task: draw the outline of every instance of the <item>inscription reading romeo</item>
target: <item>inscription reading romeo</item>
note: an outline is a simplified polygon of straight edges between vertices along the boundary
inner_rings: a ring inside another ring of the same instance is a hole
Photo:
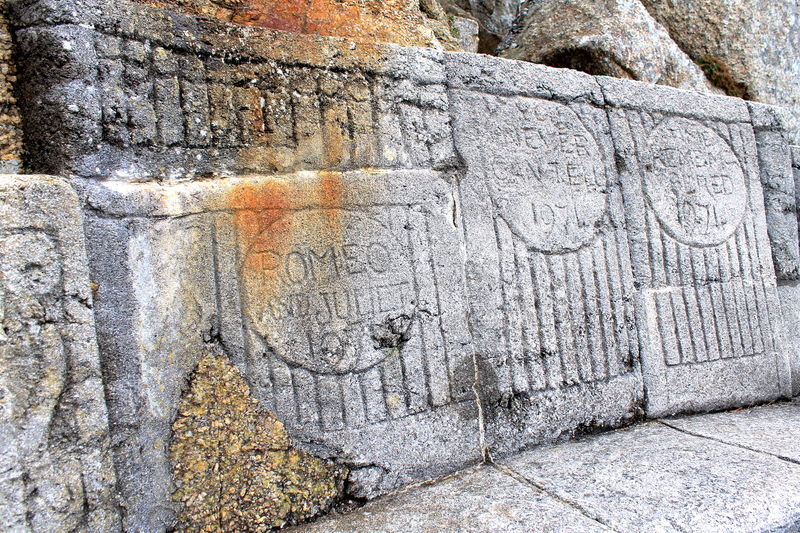
[[[663,122],[653,130],[648,140],[652,159],[646,167],[645,189],[649,201],[659,221],[667,233],[684,244],[699,246],[711,246],[723,243],[733,234],[742,220],[746,210],[747,194],[742,168],[731,148],[717,133],[702,124],[683,118],[672,118]]]
[[[595,141],[572,110],[562,104],[518,98],[514,100],[514,117],[521,117],[521,123],[499,126],[498,139],[502,139],[504,148],[488,155],[491,162],[486,171],[491,195],[500,214],[515,234],[524,240],[529,248],[545,252],[560,253],[574,251],[592,240],[605,215],[607,202],[607,178],[602,158]]]
[[[244,310],[249,324],[285,362],[321,374],[338,374],[363,371],[382,361],[388,353],[376,345],[372,335],[375,325],[403,315],[412,316],[415,304],[411,263],[406,249],[387,228],[367,216],[337,209],[295,211],[269,226],[248,250],[242,277],[244,284]],[[275,235],[281,235],[282,242],[275,242]]]

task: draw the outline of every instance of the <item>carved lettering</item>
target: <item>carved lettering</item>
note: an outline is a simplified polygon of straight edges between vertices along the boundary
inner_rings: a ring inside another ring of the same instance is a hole
[[[656,127],[649,138],[652,160],[646,167],[645,189],[649,202],[662,226],[672,237],[686,244],[698,246],[718,245],[730,237],[739,225],[746,211],[747,193],[742,169],[731,148],[717,133],[701,124],[683,118],[672,118]]]
[[[413,315],[415,303],[413,271],[407,249],[387,228],[366,216],[347,211],[321,210],[300,211],[287,215],[286,227],[294,228],[286,243],[271,235],[272,227],[265,228],[262,235],[250,246],[242,273],[244,284],[243,306],[252,326],[285,362],[322,374],[357,372],[370,368],[386,357],[386,353],[375,348],[370,336],[371,326],[392,317]],[[331,230],[332,219],[340,226]],[[353,235],[358,241],[349,241]]]

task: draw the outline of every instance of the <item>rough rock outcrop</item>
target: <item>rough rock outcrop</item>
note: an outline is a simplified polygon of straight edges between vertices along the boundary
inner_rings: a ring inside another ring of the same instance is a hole
[[[702,71],[670,38],[666,31],[648,13],[638,0],[544,0],[527,4],[518,29],[501,44],[500,55],[506,58],[524,60],[556,67],[572,68],[592,74],[631,79],[704,92],[709,92],[711,88]]]
[[[189,390],[184,394],[177,419],[173,425],[174,439],[171,449],[174,476],[178,488],[173,497],[184,504],[179,519],[178,529],[188,531],[220,531],[263,532],[312,517],[325,511],[342,495],[346,469],[293,448],[284,426],[270,413],[261,411],[239,371],[222,356],[209,354],[200,361],[193,375]]]
[[[480,26],[480,39],[481,43],[479,51],[485,53],[494,53],[501,40],[510,32],[515,21],[520,12],[521,0],[439,0],[446,11],[452,15],[476,20]]]
[[[22,152],[22,138],[20,124],[21,120],[14,95],[14,84],[16,80],[16,70],[12,56],[13,44],[5,14],[6,8],[4,0],[0,4],[0,172],[14,172],[19,171]]]
[[[138,0],[144,3],[160,7],[173,8],[188,13],[236,23],[303,33],[346,37],[361,41],[380,41],[412,46],[422,46],[458,50],[460,46],[458,36],[437,0],[314,0],[310,2],[305,0]]]
[[[706,64],[706,69],[721,87],[738,91],[747,98],[766,103],[787,106],[791,109],[790,135],[800,144],[800,1],[751,0],[734,2],[725,0],[687,0],[679,2],[664,0],[641,0],[653,17],[665,26],[673,40],[690,56]]]

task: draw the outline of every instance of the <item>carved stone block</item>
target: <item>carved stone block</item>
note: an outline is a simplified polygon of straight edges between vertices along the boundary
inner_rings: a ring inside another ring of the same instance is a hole
[[[475,56],[450,58],[448,63],[456,146],[468,169],[460,182],[472,322],[481,372],[479,381],[489,447],[502,455],[583,428],[618,425],[638,413],[643,400],[634,299],[634,282],[625,224],[621,188],[614,161],[613,147],[599,85],[589,76]]]
[[[105,402],[92,314],[92,301],[77,197],[65,181],[41,176],[5,176],[0,179],[0,473],[0,529],[8,531],[49,531],[55,528],[66,530],[116,531],[120,528]]]
[[[454,191],[445,176],[431,171],[309,172],[281,177],[250,177],[171,185],[80,182],[85,202],[100,209],[103,215],[89,218],[92,262],[98,284],[98,319],[115,431],[121,438],[116,457],[129,503],[136,508],[132,524],[156,529],[170,524],[175,511],[169,507],[171,487],[166,450],[183,383],[208,344],[218,344],[241,371],[264,408],[281,420],[298,446],[318,456],[334,459],[350,467],[350,491],[354,496],[371,497],[412,482],[438,476],[480,460],[478,409],[474,397],[475,371],[463,291],[463,254],[458,226],[454,225]]]
[[[648,416],[660,416],[682,411],[701,411],[772,400],[790,393],[788,356],[783,349],[783,333],[764,209],[755,138],[745,102],[721,97],[704,97],[675,90],[603,79],[599,80],[611,106],[610,115],[622,181],[633,268],[638,285],[643,345],[642,352]]]

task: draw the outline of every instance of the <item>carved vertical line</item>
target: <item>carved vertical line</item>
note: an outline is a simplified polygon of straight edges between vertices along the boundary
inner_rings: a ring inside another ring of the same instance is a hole
[[[750,323],[748,317],[748,303],[745,296],[745,292],[742,277],[742,271],[736,246],[736,238],[732,237],[727,244],[727,249],[731,265],[731,274],[736,300],[736,314],[742,335],[743,355],[751,355],[753,352],[753,343]],[[739,228],[736,233],[741,232]]]
[[[567,296],[572,314],[571,319],[573,330],[575,349],[574,353],[577,367],[578,381],[584,383],[591,383],[594,379],[591,364],[591,354],[588,344],[588,329],[585,296],[581,288],[580,275],[580,269],[577,252],[564,255],[564,267],[568,291]]]
[[[742,330],[740,318],[738,314],[739,307],[737,291],[730,262],[729,241],[718,247],[718,251],[715,255],[719,262],[719,268],[727,320],[730,328],[731,335],[732,353],[726,357],[741,357],[745,352],[745,332]]]
[[[592,251],[594,262],[594,270],[595,284],[599,298],[601,318],[601,329],[603,333],[605,349],[604,360],[605,358],[605,376],[609,378],[616,376],[617,369],[612,360],[616,352],[616,346],[609,290],[607,282],[608,276],[603,249],[602,242],[598,241],[592,247]]]
[[[504,352],[508,358],[508,371],[511,385],[515,393],[525,392],[529,389],[524,363],[524,354],[522,336],[523,330],[521,318],[523,311],[519,306],[519,299],[518,288],[515,278],[516,272],[514,246],[514,237],[505,222],[498,218],[495,222],[495,230],[498,248],[499,267],[501,283],[506,344],[506,348]]]
[[[354,428],[363,427],[366,423],[366,405],[359,375],[349,374],[342,377],[341,383],[344,408],[344,419],[348,427]]]
[[[364,394],[365,400],[367,420],[371,423],[379,422],[388,418],[387,410],[387,406],[385,401],[382,376],[379,368],[373,367],[362,374],[362,390]]]
[[[331,375],[322,375],[317,377],[317,402],[321,409],[321,417],[323,429],[334,431],[344,429],[344,407],[342,399],[340,384],[340,377]]]
[[[750,322],[751,334],[753,341],[753,350],[750,355],[761,353],[764,351],[764,343],[761,337],[761,327],[760,318],[758,310],[758,292],[756,288],[756,281],[753,274],[752,264],[750,262],[750,250],[747,241],[746,233],[747,223],[746,221],[736,233],[736,245],[739,251],[739,261],[741,265],[742,275],[742,280],[745,290],[745,296],[747,303],[747,317]]]
[[[690,265],[694,274],[695,296],[697,300],[699,313],[704,335],[706,348],[706,356],[707,360],[719,360],[719,350],[717,330],[713,309],[710,298],[711,291],[703,253],[703,249],[696,248],[692,248],[688,250]]]
[[[553,255],[547,257],[551,276],[551,287],[554,303],[554,315],[562,368],[563,379],[564,385],[572,385],[579,382],[577,364],[574,351],[574,334],[572,330],[570,312],[570,303],[568,299],[563,255]]]
[[[635,285],[633,274],[633,268],[631,264],[631,255],[626,235],[624,230],[620,229],[615,232],[615,237],[617,242],[618,260],[622,277],[623,289],[623,297],[625,301],[625,310],[626,332],[628,339],[628,346],[629,352],[626,356],[626,367],[632,369],[634,360],[639,358],[639,341],[636,323],[635,308],[633,304],[634,299]]]
[[[742,282],[744,287],[747,310],[747,318],[751,330],[752,350],[747,355],[753,355],[763,352],[764,347],[760,329],[758,306],[757,302],[758,298],[750,260],[750,252],[747,245],[746,230],[746,221],[736,233],[735,238],[742,276]]]
[[[720,305],[722,296],[717,272],[718,268],[712,262],[708,247],[699,251],[699,258],[696,260],[703,263],[704,272],[707,285],[708,299],[710,306],[709,311],[716,338],[716,345],[717,349],[715,353],[710,355],[710,360],[716,360],[724,358],[724,353],[731,350],[727,333],[728,328],[724,308]]]
[[[539,341],[539,329],[534,290],[534,284],[532,279],[527,247],[521,240],[515,239],[514,244],[516,275],[519,286],[520,303],[522,326],[522,333],[525,361],[529,383],[532,390],[543,390],[547,388],[546,370],[540,355],[541,351]]]
[[[749,252],[752,284],[755,295],[755,303],[757,310],[757,319],[759,323],[759,330],[762,342],[762,351],[767,351],[771,350],[774,344],[773,331],[771,326],[772,322],[769,312],[768,298],[765,290],[764,283],[763,267],[759,264],[758,259],[760,256],[757,249],[757,238],[755,238],[755,230],[753,223],[752,217],[748,216],[744,226],[745,234],[745,244]],[[755,259],[752,258],[755,252]]]
[[[624,362],[629,351],[627,334],[625,326],[625,315],[620,266],[618,262],[618,253],[615,240],[613,234],[605,236],[602,240],[604,244],[606,259],[606,263],[608,264],[609,284],[612,300],[612,306],[614,314],[615,334],[617,340],[616,365],[619,374],[624,374],[625,366]]]
[[[708,360],[706,341],[704,330],[704,326],[702,322],[697,295],[697,281],[695,273],[692,269],[691,256],[691,248],[686,245],[675,243],[676,251],[680,267],[682,286],[683,299],[686,306],[687,315],[690,329],[688,333],[691,340],[694,352],[694,362],[704,362]]]
[[[539,303],[540,344],[547,375],[548,387],[552,389],[558,389],[562,381],[560,360],[555,330],[553,311],[553,303],[551,298],[549,272],[546,262],[541,253],[533,252],[531,256],[532,266],[531,270],[536,290],[536,295]]]
[[[591,362],[593,381],[605,380],[607,376],[605,364],[606,345],[602,329],[602,318],[595,275],[594,260],[591,247],[587,247],[580,250],[581,275],[589,311],[587,317],[589,325],[589,337],[592,348],[591,357]]]
[[[295,392],[296,405],[298,410],[298,415],[299,423],[305,426],[312,425],[316,430],[320,425],[319,405],[317,401],[314,378],[308,371],[300,368],[294,368],[290,370],[292,387]]]
[[[417,390],[422,389],[418,395],[410,395],[411,410],[422,409],[434,404],[429,370],[428,357],[427,325],[422,317],[418,317],[417,320],[420,331],[419,338],[420,345],[419,358],[414,357],[408,347],[403,359],[409,368],[407,375],[413,381],[409,388]],[[419,270],[424,263],[418,252],[418,248],[414,242],[414,227],[409,213],[404,210],[405,227],[409,228],[406,235],[413,260],[412,263],[414,271],[413,279],[417,305],[420,303],[421,291],[418,280],[420,275],[425,275]],[[416,402],[417,397],[422,401]]]

